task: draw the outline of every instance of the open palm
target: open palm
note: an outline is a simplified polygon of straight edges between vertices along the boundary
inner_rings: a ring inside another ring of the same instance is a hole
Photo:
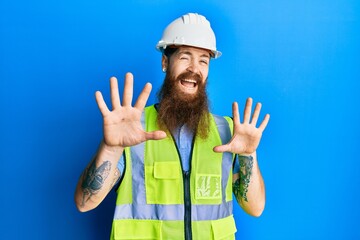
[[[257,123],[260,112],[261,107],[261,103],[256,104],[252,118],[251,117],[252,99],[248,98],[245,105],[243,123],[240,122],[240,118],[238,109],[238,105],[235,101],[232,108],[233,113],[234,131],[233,136],[227,144],[219,146],[214,147],[214,152],[230,152],[238,154],[251,154],[256,151],[261,139],[262,134],[268,123],[270,118],[270,114],[266,114],[264,119],[261,123],[257,129]]]
[[[152,86],[149,82],[145,85],[134,106],[131,105],[133,96],[133,76],[131,73],[127,73],[125,77],[125,81],[123,95],[123,101],[121,105],[117,80],[114,76],[110,80],[110,91],[112,107],[112,110],[109,109],[104,100],[101,92],[97,91],[96,94],[96,100],[103,117],[103,121],[104,143],[110,146],[117,146],[126,147],[135,145],[148,140],[157,140],[166,137],[166,133],[162,131],[146,132],[143,129],[140,121],[142,113],[151,91]]]

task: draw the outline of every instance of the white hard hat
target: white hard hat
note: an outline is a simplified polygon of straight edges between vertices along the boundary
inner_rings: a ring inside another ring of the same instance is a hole
[[[156,44],[156,49],[162,52],[167,48],[165,47],[173,45],[178,46],[184,45],[201,48],[210,50],[213,54],[212,57],[216,58],[220,57],[222,53],[216,49],[216,40],[215,35],[210,25],[210,22],[203,16],[196,13],[188,13],[179,18],[176,19],[167,26],[164,31],[161,40]]]

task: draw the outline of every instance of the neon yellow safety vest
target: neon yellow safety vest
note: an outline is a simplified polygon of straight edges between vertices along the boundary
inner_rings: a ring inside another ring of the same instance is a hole
[[[117,239],[188,240],[226,240],[235,239],[234,234],[236,230],[235,222],[232,213],[233,209],[232,202],[232,177],[233,153],[216,153],[212,150],[214,146],[228,142],[232,134],[232,119],[210,115],[210,132],[207,139],[195,138],[192,149],[192,155],[190,171],[183,173],[180,157],[175,142],[170,133],[164,140],[150,140],[130,148],[125,148],[125,162],[126,166],[123,179],[119,188],[111,235],[111,239]],[[158,130],[157,119],[157,112],[154,106],[146,107],[144,113],[145,131],[151,131]]]

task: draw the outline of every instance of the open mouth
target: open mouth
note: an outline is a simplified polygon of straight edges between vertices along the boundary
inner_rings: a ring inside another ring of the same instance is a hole
[[[183,86],[187,88],[195,88],[197,85],[197,81],[195,80],[188,79],[184,79],[180,81]]]

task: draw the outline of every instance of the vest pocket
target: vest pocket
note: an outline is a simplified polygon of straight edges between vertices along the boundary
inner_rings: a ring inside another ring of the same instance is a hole
[[[155,162],[154,165],[154,178],[157,179],[179,179],[179,172],[178,163],[174,162]]]
[[[235,239],[234,233],[237,231],[233,215],[229,215],[231,216],[222,219],[211,221],[212,232],[214,237],[214,240],[231,240]]]
[[[221,185],[221,175],[209,174],[198,174],[196,175],[195,188],[195,198],[198,199],[214,200],[218,200],[219,201],[214,201],[214,205],[216,203],[221,203],[222,192]]]
[[[132,239],[153,240],[157,240],[162,239],[161,234],[161,226],[162,222],[157,220],[114,220],[113,224],[114,232],[114,236],[113,236],[115,240],[122,240],[126,239],[128,240]]]
[[[146,200],[148,204],[178,204],[182,203],[182,198],[183,194],[182,191],[181,170],[179,162],[154,162],[154,166],[145,166],[145,174],[146,196]]]

